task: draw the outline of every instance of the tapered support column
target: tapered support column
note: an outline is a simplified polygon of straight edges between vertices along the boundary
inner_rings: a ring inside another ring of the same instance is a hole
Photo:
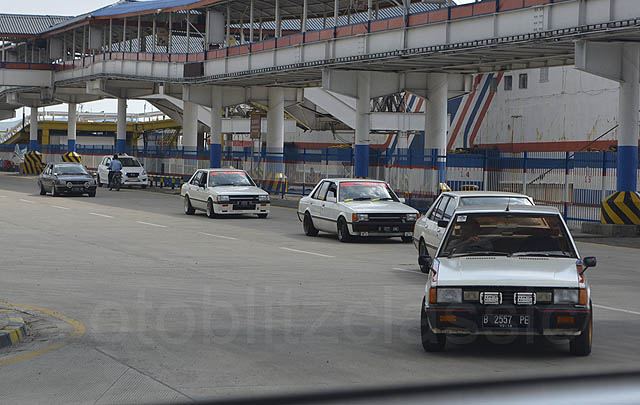
[[[68,131],[67,135],[68,145],[68,152],[76,152],[76,139],[77,117],[77,105],[74,103],[68,103]]]
[[[284,147],[284,102],[285,104],[284,91],[282,88],[269,88],[268,93],[267,131],[266,149],[267,153],[268,171],[274,173],[284,173],[283,157]]]
[[[222,160],[222,89],[217,86],[213,86],[211,90],[211,117],[210,140],[210,168],[220,168]]]
[[[28,151],[36,151],[38,148],[38,108],[33,106],[30,110],[30,133]]]
[[[123,98],[118,98],[117,119],[116,149],[117,154],[126,153],[126,136],[127,114],[127,100]]]
[[[617,177],[617,191],[637,191],[638,151],[639,116],[640,100],[640,45],[634,44],[624,44],[622,48],[622,82],[620,83],[619,100],[618,156]]]
[[[197,147],[197,106],[194,102],[184,101],[183,106],[183,137],[182,141],[183,147],[187,148],[188,150],[195,151]]]
[[[368,176],[370,140],[370,114],[371,110],[370,103],[370,91],[371,85],[370,80],[371,76],[370,72],[357,72],[357,79],[356,117],[355,140],[354,177],[367,178]]]
[[[427,84],[425,116],[425,149],[437,150],[438,157],[436,164],[438,171],[439,182],[446,182],[446,153],[448,120],[447,109],[448,79],[447,74],[439,73],[429,73],[427,79]]]

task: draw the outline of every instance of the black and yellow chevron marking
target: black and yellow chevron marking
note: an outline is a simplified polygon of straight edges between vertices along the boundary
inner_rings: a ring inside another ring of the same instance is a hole
[[[40,174],[44,167],[42,159],[42,155],[36,151],[30,151],[25,154],[24,161],[24,174]]]
[[[269,173],[266,179],[262,180],[262,185],[264,190],[272,194],[286,194],[288,191],[288,178],[284,174],[278,173]]]
[[[82,163],[82,159],[80,155],[76,152],[68,152],[62,155],[62,160],[63,162],[67,162]]]
[[[173,189],[176,187],[181,187],[185,181],[183,177],[177,176],[168,176],[150,175],[149,178],[151,187],[152,186],[158,187],[162,188],[166,186],[166,187],[170,187]]]
[[[635,192],[616,192],[601,202],[601,222],[604,224],[619,224],[640,225],[640,196]]]

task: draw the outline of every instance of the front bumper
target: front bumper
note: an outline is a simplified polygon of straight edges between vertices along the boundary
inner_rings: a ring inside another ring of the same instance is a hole
[[[61,193],[72,193],[70,194],[77,193],[77,194],[84,193],[95,192],[97,187],[95,184],[88,187],[84,187],[84,185],[73,185],[71,188],[66,185],[54,185],[56,192]]]
[[[131,177],[123,176],[122,179],[122,184],[127,186],[132,185],[149,185],[149,182],[148,178],[135,177]]]
[[[353,235],[358,236],[385,237],[413,236],[413,233],[415,222],[399,222],[377,221],[364,221],[360,222],[354,222],[349,224],[350,231]]]
[[[503,305],[487,306],[475,304],[432,305],[424,309],[431,328],[435,333],[451,334],[494,335],[535,335],[558,336],[578,336],[585,328],[590,316],[590,308],[585,306],[555,305],[541,305],[525,306]],[[509,327],[483,326],[483,319],[486,315],[490,317],[497,315],[512,315],[515,326]],[[523,321],[527,315],[528,325],[518,324]]]
[[[268,214],[270,210],[270,202],[257,202],[255,206],[245,207],[234,206],[234,204],[230,202],[215,202],[213,205],[215,215],[216,214],[225,214],[229,215],[238,214]]]

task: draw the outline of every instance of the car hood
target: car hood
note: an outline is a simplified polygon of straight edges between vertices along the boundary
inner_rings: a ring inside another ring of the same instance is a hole
[[[215,187],[210,187],[209,191],[218,195],[267,195],[267,192],[258,187],[252,186],[219,186]]]
[[[352,201],[350,202],[342,202],[343,206],[350,209],[355,212],[360,213],[375,213],[379,212],[390,213],[417,213],[418,211],[408,205],[394,201]]]
[[[92,176],[87,174],[88,175],[61,175],[55,176],[57,180],[62,181],[88,181],[93,179],[93,177]]]
[[[517,286],[540,287],[579,287],[578,281],[575,258],[510,257],[476,256],[477,257],[439,258],[438,281],[438,286]]]

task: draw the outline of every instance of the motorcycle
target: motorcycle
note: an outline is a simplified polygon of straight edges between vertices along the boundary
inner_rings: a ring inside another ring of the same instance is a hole
[[[112,182],[110,186],[110,190],[115,188],[117,192],[118,191],[119,191],[122,184],[122,175],[121,171],[117,171],[113,173]]]

